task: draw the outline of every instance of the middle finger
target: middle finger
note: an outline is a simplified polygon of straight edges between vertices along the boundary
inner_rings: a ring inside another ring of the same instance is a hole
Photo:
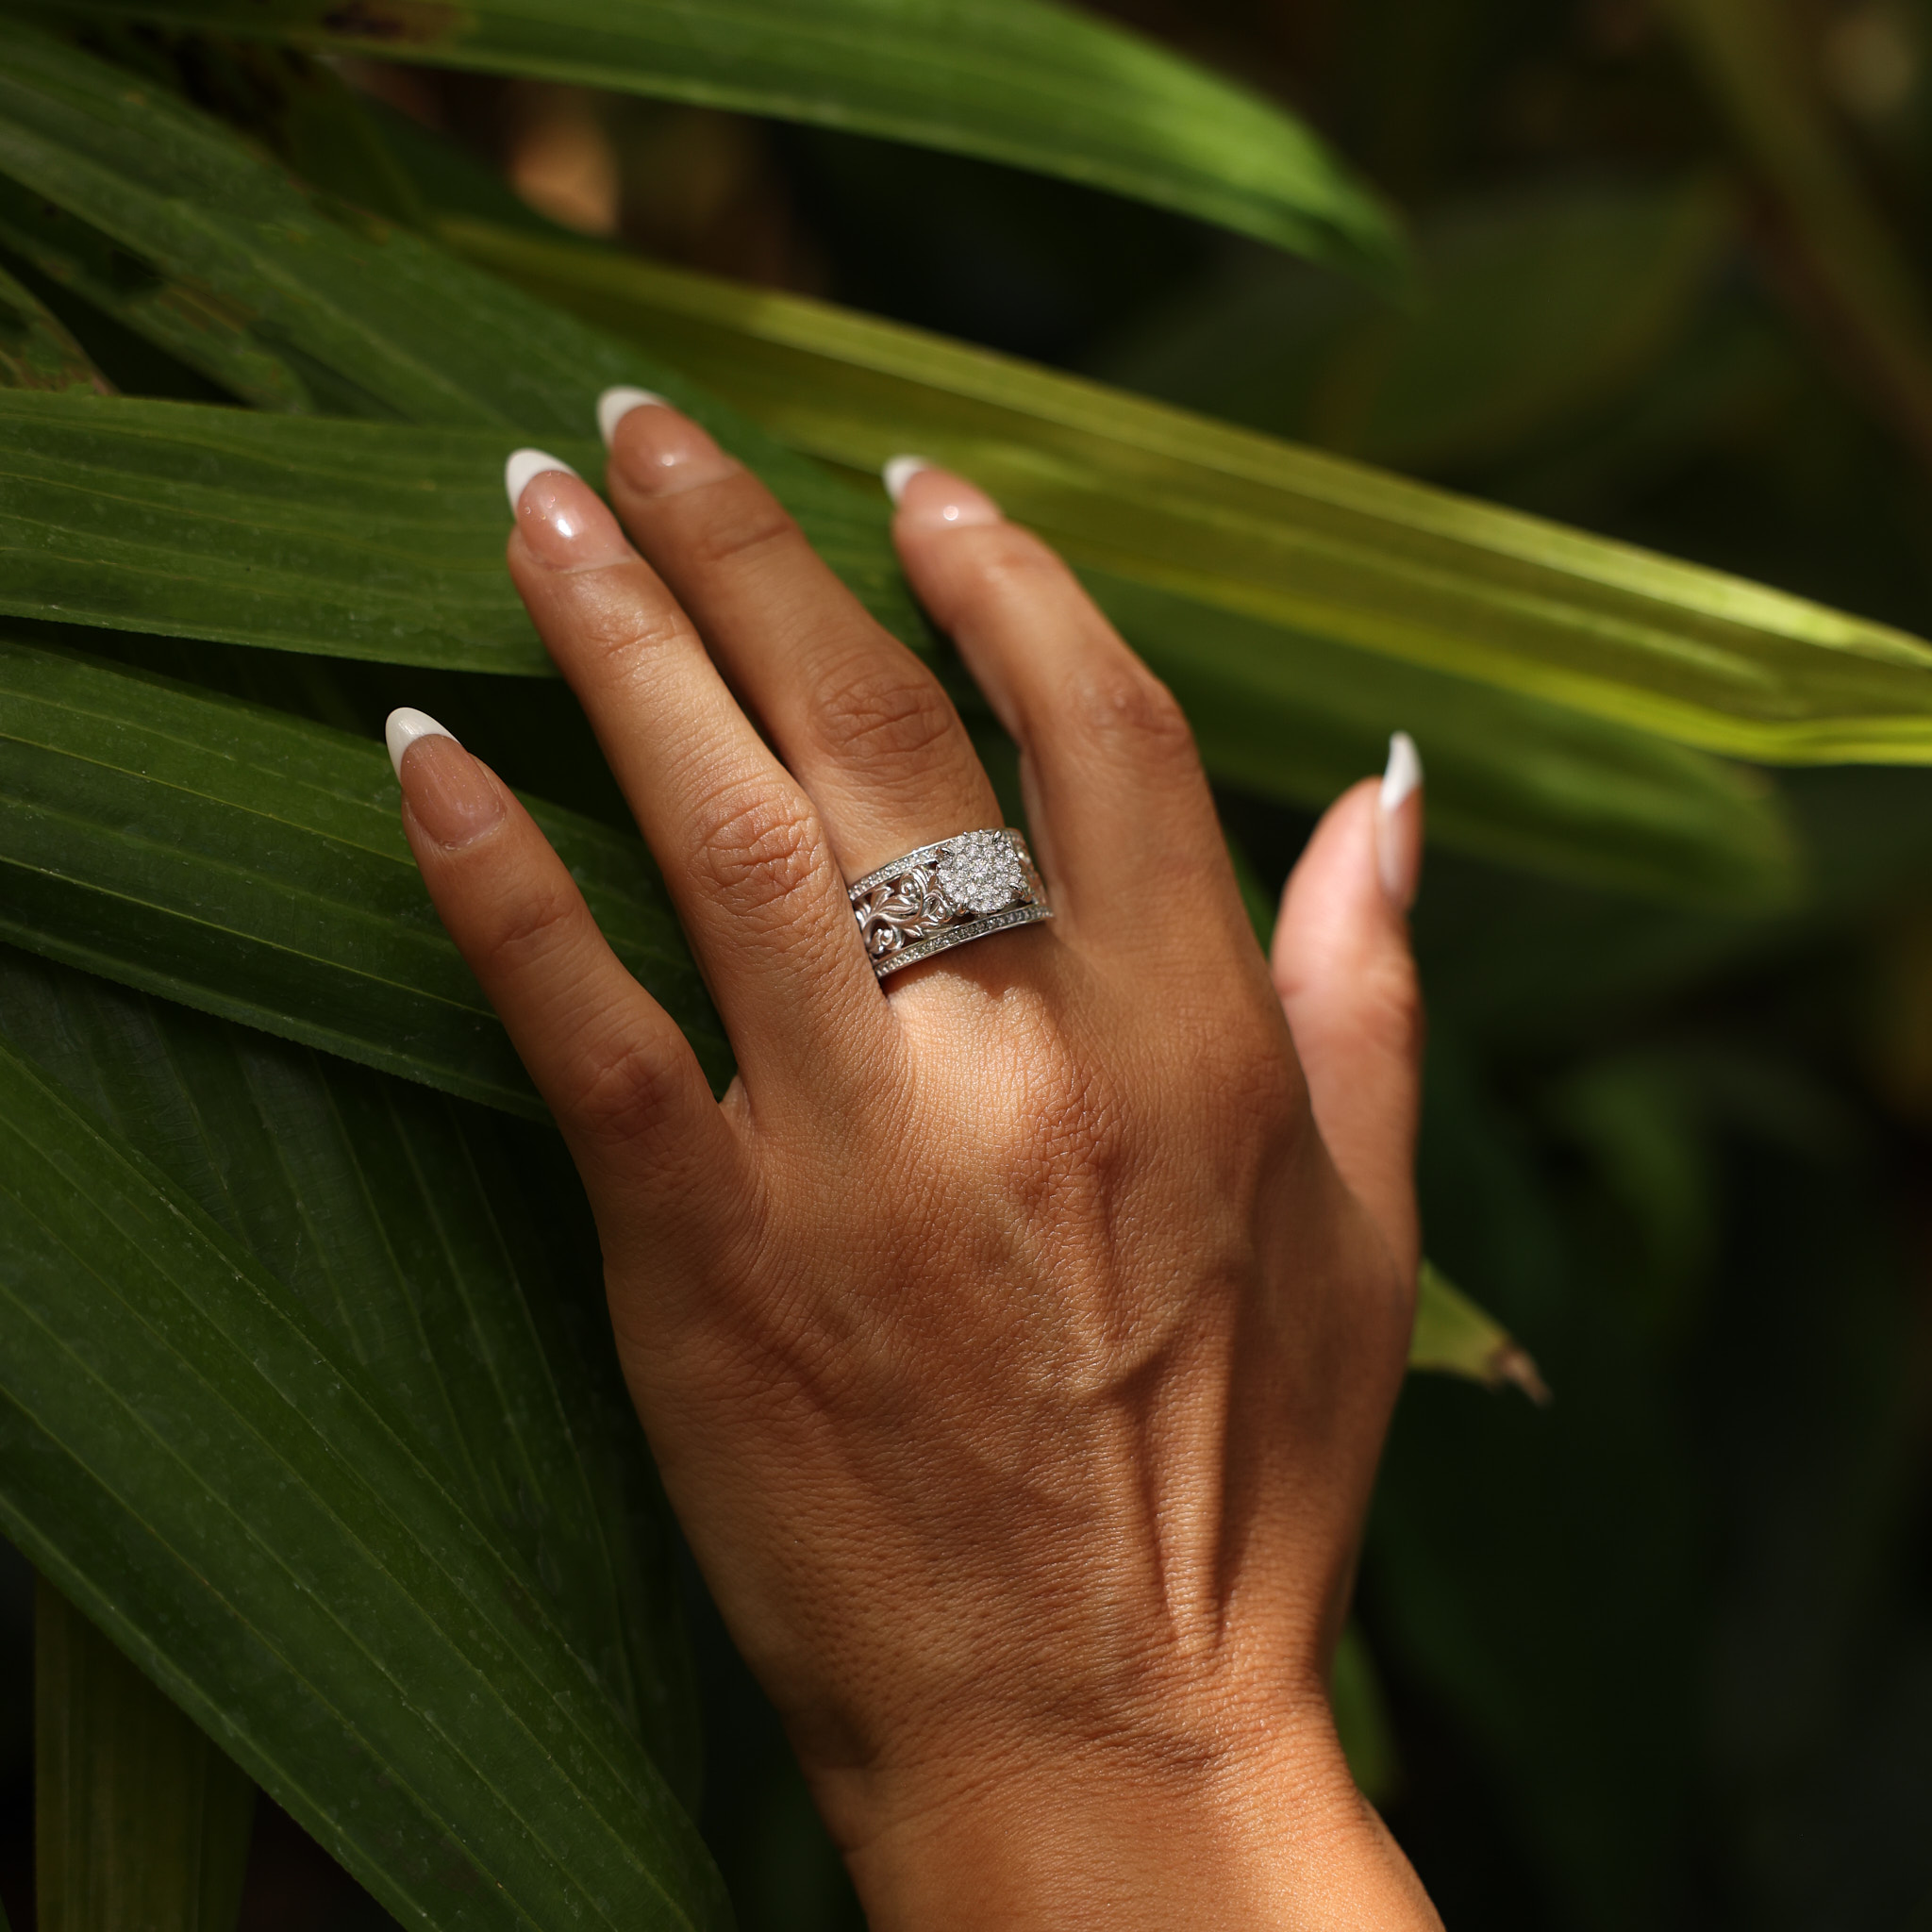
[[[1002,822],[995,796],[970,739],[937,678],[874,620],[820,558],[767,488],[690,419],[637,391],[608,391],[600,414],[612,453],[608,475],[612,499],[627,529],[692,617],[714,658],[819,808],[845,877],[854,879],[926,843]]]

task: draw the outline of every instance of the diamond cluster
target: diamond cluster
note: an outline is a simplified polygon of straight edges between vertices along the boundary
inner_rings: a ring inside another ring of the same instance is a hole
[[[849,886],[848,893],[869,959],[881,979],[899,968],[991,932],[1052,918],[1041,885],[1017,831],[991,829],[966,833],[912,853]]]
[[[1012,841],[1003,831],[974,831],[949,841],[935,868],[938,885],[951,903],[978,916],[987,916],[1015,902],[1026,894],[1028,882]]]

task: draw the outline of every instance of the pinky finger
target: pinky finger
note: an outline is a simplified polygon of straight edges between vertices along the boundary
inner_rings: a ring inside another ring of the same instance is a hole
[[[565,866],[508,788],[431,718],[408,709],[391,714],[386,737],[402,791],[404,827],[439,915],[507,1027],[513,1044],[580,1161],[636,1182],[639,1171],[718,1158],[728,1134],[698,1063],[682,1033],[613,954]]]

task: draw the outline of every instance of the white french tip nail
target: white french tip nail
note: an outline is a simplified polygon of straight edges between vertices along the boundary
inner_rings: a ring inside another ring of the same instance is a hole
[[[914,476],[935,467],[931,460],[916,455],[903,454],[890,458],[882,468],[882,478],[890,498],[895,506],[901,502],[906,490]]]
[[[510,508],[514,514],[524,491],[537,475],[551,472],[561,472],[575,476],[578,473],[570,465],[540,449],[522,448],[513,452],[506,461],[504,475]]]
[[[1392,734],[1379,797],[1380,810],[1385,813],[1393,812],[1424,784],[1424,772],[1416,745],[1408,733],[1398,731]]]
[[[618,425],[632,410],[645,406],[670,407],[665,398],[655,392],[638,387],[615,386],[606,390],[600,394],[596,406],[596,417],[601,437],[608,449],[612,444]]]
[[[403,759],[409,746],[421,738],[441,736],[456,741],[453,734],[434,718],[420,710],[408,708],[400,708],[390,713],[385,725],[385,741],[394,773],[399,783]]]

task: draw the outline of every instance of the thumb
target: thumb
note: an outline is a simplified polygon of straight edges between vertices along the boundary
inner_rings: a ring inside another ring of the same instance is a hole
[[[1272,970],[1305,1075],[1316,1124],[1341,1176],[1379,1226],[1406,1277],[1412,1277],[1420,1257],[1413,1165],[1419,1107],[1424,1017],[1406,917],[1419,880],[1423,840],[1422,772],[1415,747],[1406,734],[1395,734],[1384,780],[1359,782],[1328,809],[1288,881],[1272,947]]]

